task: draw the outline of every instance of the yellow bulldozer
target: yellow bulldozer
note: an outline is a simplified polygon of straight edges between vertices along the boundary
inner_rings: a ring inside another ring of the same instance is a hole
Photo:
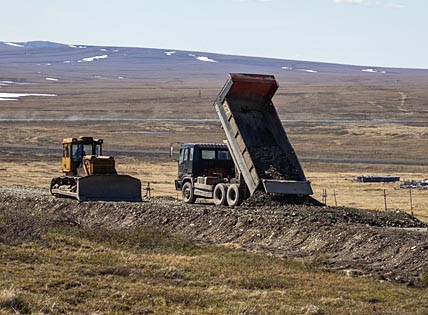
[[[103,140],[90,137],[79,137],[77,138],[69,138],[63,139],[62,158],[62,168],[63,176],[54,178],[51,180],[50,190],[52,194],[57,197],[66,197],[78,199],[80,201],[141,201],[141,181],[128,175],[118,175],[116,170],[114,157],[110,156],[102,156],[102,150]]]

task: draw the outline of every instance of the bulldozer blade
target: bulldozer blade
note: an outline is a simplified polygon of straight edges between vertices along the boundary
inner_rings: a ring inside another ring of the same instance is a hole
[[[77,189],[76,193],[78,201],[126,201],[135,202],[142,201],[141,194],[141,181],[128,175],[92,175],[89,176],[78,178],[77,183]]]

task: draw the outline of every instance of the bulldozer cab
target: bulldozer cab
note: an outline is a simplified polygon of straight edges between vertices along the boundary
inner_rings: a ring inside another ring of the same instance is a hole
[[[93,156],[97,157],[102,155],[102,147],[103,139],[94,139],[91,137],[80,137],[78,138],[67,138],[63,140],[62,170],[65,176],[76,175],[78,169],[82,164],[84,157],[89,156]]]

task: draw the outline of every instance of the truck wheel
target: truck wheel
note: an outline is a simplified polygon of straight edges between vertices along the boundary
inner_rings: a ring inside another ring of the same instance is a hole
[[[242,203],[243,199],[243,192],[241,191],[240,190],[238,185],[237,184],[234,184],[230,185],[227,191],[227,197],[226,195],[227,200],[227,204],[230,206],[238,206]]]
[[[182,198],[185,203],[191,204],[195,203],[196,199],[196,198],[194,195],[194,193],[192,185],[190,182],[187,182],[183,185],[182,190]]]
[[[213,198],[215,205],[226,205],[227,203],[227,197],[226,199],[227,191],[227,187],[225,184],[221,183],[220,183],[216,185],[213,192]]]

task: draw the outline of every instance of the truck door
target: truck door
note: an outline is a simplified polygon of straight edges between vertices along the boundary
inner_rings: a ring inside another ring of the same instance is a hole
[[[178,174],[179,180],[181,180],[183,176],[191,175],[192,173],[193,150],[193,148],[182,148],[181,147],[180,152],[178,167]]]

